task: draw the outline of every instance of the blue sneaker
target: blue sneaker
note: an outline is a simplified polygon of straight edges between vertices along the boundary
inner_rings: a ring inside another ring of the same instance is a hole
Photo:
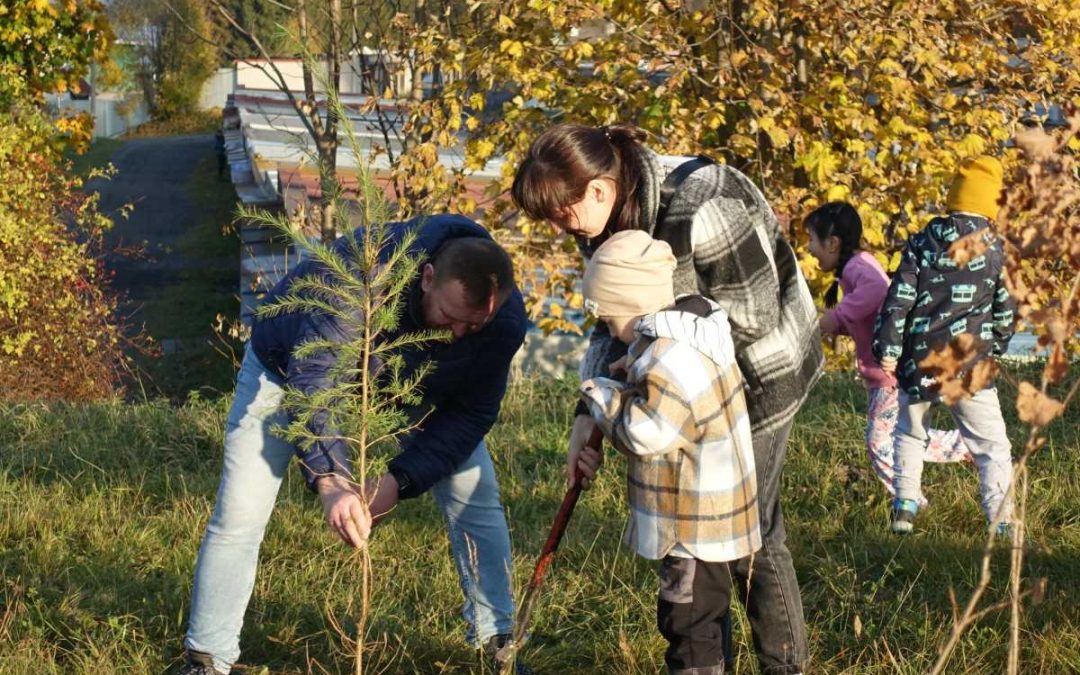
[[[893,504],[893,516],[891,528],[893,533],[900,534],[909,534],[913,529],[913,523],[918,510],[918,504],[915,500],[903,499],[896,499]]]
[[[995,534],[998,538],[1011,539],[1011,524],[1007,521],[1002,521],[997,524],[995,530]]]

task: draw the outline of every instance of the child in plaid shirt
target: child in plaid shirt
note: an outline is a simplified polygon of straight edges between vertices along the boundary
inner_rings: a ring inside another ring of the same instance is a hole
[[[592,256],[583,279],[587,309],[607,324],[612,334],[630,346],[627,357],[616,365],[626,370],[626,382],[599,377],[583,382],[580,394],[604,434],[627,459],[627,492],[630,511],[626,543],[644,558],[660,560],[658,627],[669,643],[665,659],[669,673],[708,675],[724,673],[722,626],[730,609],[731,577],[726,562],[749,556],[761,547],[754,458],[742,376],[737,365],[727,315],[717,304],[701,296],[684,296],[675,302],[672,277],[677,262],[668,245],[638,229],[614,233]]]

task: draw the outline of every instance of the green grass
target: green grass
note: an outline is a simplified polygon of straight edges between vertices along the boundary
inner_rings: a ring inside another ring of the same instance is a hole
[[[240,315],[237,282],[240,259],[240,240],[232,225],[236,197],[231,183],[218,178],[215,158],[209,150],[192,175],[188,188],[192,201],[198,205],[200,217],[177,243],[170,255],[180,256],[192,262],[176,283],[137,300],[139,304],[138,320],[143,323],[145,332],[156,340],[178,340],[183,349],[152,358],[138,357],[137,364],[146,381],[132,389],[163,394],[175,400],[183,400],[190,391],[200,390],[205,393],[226,392],[230,389],[233,373],[233,360],[221,354],[242,351],[239,344],[215,334],[213,327],[218,313],[233,321]]]
[[[0,614],[0,673],[161,673],[179,659],[196,550],[215,498],[227,397],[172,406],[165,402],[0,407]],[[784,500],[788,536],[803,592],[815,673],[925,673],[951,624],[950,587],[963,603],[974,583],[983,537],[976,478],[970,466],[929,466],[924,487],[932,503],[913,535],[902,539],[887,534],[887,504],[866,463],[862,444],[864,393],[848,374],[827,375],[799,416],[789,445]],[[537,610],[527,660],[542,673],[655,673],[661,670],[663,644],[654,627],[656,580],[650,564],[629,554],[619,543],[625,517],[620,458],[611,455],[597,486],[582,498]],[[354,558],[331,537],[296,471],[290,471],[268,529],[256,588],[243,633],[244,663],[260,665],[244,672],[297,673],[349,672],[349,656],[332,628],[331,616],[351,630],[350,602],[359,581]],[[439,513],[429,496],[402,504],[373,540],[374,586],[369,673],[480,673],[479,663],[463,639],[459,592]],[[1023,614],[1023,673],[1080,672],[1080,613],[1074,589],[1080,588],[1080,445],[1076,414],[1050,428],[1049,445],[1033,462],[1027,576],[1049,578],[1046,599]],[[573,383],[527,379],[513,384],[490,440],[512,529],[517,583],[527,579],[564,489],[561,473]],[[996,613],[981,621],[963,642],[946,672],[980,675],[1005,671],[1008,616]],[[744,615],[736,611],[737,673],[755,673]],[[1006,550],[994,557],[995,580],[986,601],[1005,596]],[[1015,444],[1023,433],[1012,410],[1013,390],[1002,387]]]

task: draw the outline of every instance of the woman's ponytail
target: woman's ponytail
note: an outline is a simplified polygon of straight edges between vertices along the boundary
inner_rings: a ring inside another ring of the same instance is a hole
[[[610,219],[605,230],[610,233],[627,230],[640,229],[640,206],[638,192],[640,188],[642,171],[638,156],[646,136],[645,131],[631,124],[617,124],[601,128],[618,155],[616,167],[618,175],[612,177],[616,180],[618,197]]]

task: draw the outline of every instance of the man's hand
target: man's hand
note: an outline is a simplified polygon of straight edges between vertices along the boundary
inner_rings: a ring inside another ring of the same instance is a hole
[[[398,503],[399,484],[392,474],[387,473],[378,478],[368,480],[365,486],[365,492],[370,504],[369,509],[375,525],[378,525],[381,521]]]
[[[597,471],[603,462],[602,449],[587,447],[586,443],[596,426],[595,421],[589,415],[578,415],[575,419],[570,438],[567,462],[567,480],[568,486],[573,485],[575,476],[580,474],[582,489],[589,489]]]
[[[318,478],[316,485],[323,507],[325,520],[331,529],[348,545],[358,549],[366,544],[372,525],[372,519],[368,508],[357,492],[354,484],[346,479],[336,475],[329,475]]]
[[[883,371],[888,374],[892,374],[895,373],[897,363],[897,359],[893,357],[883,357],[879,363]]]

